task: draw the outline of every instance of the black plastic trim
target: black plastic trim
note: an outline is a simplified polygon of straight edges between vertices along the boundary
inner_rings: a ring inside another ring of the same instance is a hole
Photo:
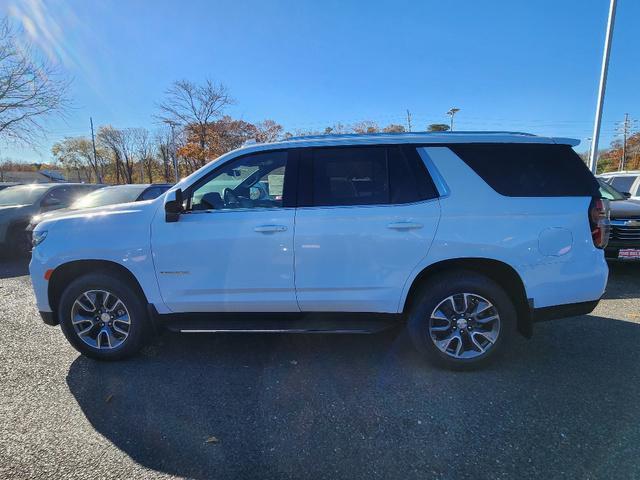
[[[563,318],[585,315],[591,313],[599,303],[599,299],[594,301],[566,304],[533,309],[532,314],[533,322],[539,322]]]
[[[399,314],[359,313],[348,312],[296,313],[287,312],[279,313],[200,313],[156,314],[158,326],[174,332],[221,332],[240,332],[317,333],[375,333],[401,324],[403,316]]]

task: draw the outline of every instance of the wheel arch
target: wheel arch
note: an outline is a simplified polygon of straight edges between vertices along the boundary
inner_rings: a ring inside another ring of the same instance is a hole
[[[514,268],[499,260],[472,257],[474,258],[462,258],[443,260],[430,265],[420,271],[413,281],[404,300],[402,312],[406,312],[410,309],[418,291],[424,284],[435,276],[444,272],[456,270],[469,270],[487,276],[499,284],[507,293],[514,303],[517,314],[517,328],[522,335],[528,338],[532,336],[532,321],[531,310],[522,278]]]
[[[87,273],[104,272],[112,273],[125,279],[134,288],[144,301],[148,305],[148,299],[138,280],[132,272],[126,267],[116,262],[108,260],[75,260],[59,265],[52,273],[48,282],[48,301],[53,313],[55,324],[59,323],[57,313],[60,297],[65,287],[76,278]]]

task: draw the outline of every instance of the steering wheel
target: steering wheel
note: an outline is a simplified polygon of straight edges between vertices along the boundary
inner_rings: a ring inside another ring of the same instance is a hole
[[[239,204],[239,199],[238,197],[232,189],[228,187],[225,187],[222,192],[223,202],[224,200],[225,205],[238,204]]]

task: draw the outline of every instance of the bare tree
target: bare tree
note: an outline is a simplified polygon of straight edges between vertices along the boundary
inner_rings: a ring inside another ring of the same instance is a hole
[[[166,183],[170,183],[173,176],[172,154],[173,142],[171,131],[167,128],[164,128],[156,132],[154,139],[155,146],[157,155],[162,166],[162,174]]]
[[[15,33],[6,18],[0,22],[0,139],[29,143],[33,143],[43,132],[42,121],[53,114],[62,114],[68,104],[67,96],[69,84],[60,75],[56,68],[45,60],[38,57],[30,46],[18,46]]]
[[[98,130],[97,138],[99,143],[109,150],[116,164],[116,176],[118,184],[120,180],[120,169],[122,174],[122,181],[129,184],[133,183],[133,173],[136,151],[136,129],[118,129],[108,125],[106,126],[101,126]]]
[[[144,173],[146,172],[149,183],[153,183],[153,173],[155,165],[154,146],[148,130],[145,128],[137,128],[133,130],[135,146],[135,153],[141,165],[141,182],[144,182]]]
[[[184,128],[188,127],[196,134],[202,158],[198,158],[200,165],[204,165],[207,160],[204,153],[209,150],[208,139],[208,128],[211,123],[222,117],[225,108],[234,103],[226,86],[220,83],[216,83],[207,79],[203,85],[198,85],[187,80],[175,81],[165,93],[165,100],[158,105],[160,111],[158,117],[161,121],[171,122]]]
[[[380,131],[380,130],[376,122],[368,120],[364,120],[354,124],[351,128],[354,132],[359,134],[376,133]]]
[[[68,137],[56,143],[52,147],[52,153],[55,159],[62,164],[65,168],[79,172],[88,170],[93,172],[95,178],[98,183],[102,183],[103,179],[102,175],[103,169],[102,161],[103,155],[98,155],[94,161],[92,141],[85,137]]]
[[[278,140],[282,137],[283,131],[283,127],[279,124],[272,120],[268,119],[255,124],[256,133],[255,134],[255,140],[258,142],[270,143]]]

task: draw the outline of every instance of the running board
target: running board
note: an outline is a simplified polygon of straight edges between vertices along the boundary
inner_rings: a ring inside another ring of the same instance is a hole
[[[291,313],[205,313],[157,315],[158,324],[171,331],[183,333],[311,333],[360,334],[373,334],[401,324],[401,315],[386,314],[336,313],[325,314]]]

